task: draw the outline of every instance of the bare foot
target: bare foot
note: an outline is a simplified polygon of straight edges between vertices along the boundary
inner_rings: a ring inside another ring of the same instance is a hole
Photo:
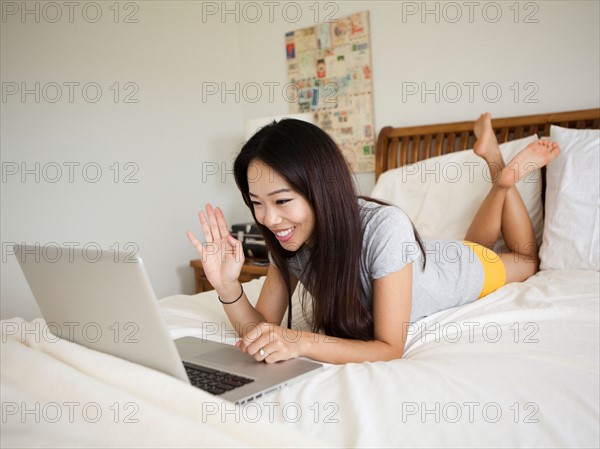
[[[474,133],[477,139],[473,147],[474,153],[483,158],[487,163],[489,169],[492,182],[498,180],[505,165],[500,150],[496,136],[491,123],[491,117],[490,113],[484,113],[475,121],[474,128]]]
[[[497,184],[502,187],[511,187],[515,185],[518,180],[541,168],[546,165],[560,154],[560,150],[556,142],[548,140],[539,140],[530,144],[516,155],[506,166],[502,171]]]
[[[487,161],[490,162],[490,158],[496,159],[499,154],[499,148],[497,140],[491,124],[491,117],[490,113],[484,113],[475,121],[474,128],[474,133],[477,139],[473,147],[474,153],[482,157]]]

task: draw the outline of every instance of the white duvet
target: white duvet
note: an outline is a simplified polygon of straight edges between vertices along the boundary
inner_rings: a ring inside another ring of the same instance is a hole
[[[302,447],[315,446],[354,447],[600,447],[599,293],[600,273],[593,271],[542,271],[524,283],[511,283],[479,302],[437,313],[411,326],[404,358],[396,361],[328,366],[322,374],[240,407],[235,406],[153,370],[64,341],[55,342],[43,337],[44,323],[41,319],[26,323],[19,319],[2,321],[1,382],[2,408],[1,447],[167,447]],[[165,297],[160,302],[173,337],[192,335],[233,342],[235,338],[213,291],[197,295]],[[263,279],[244,285],[249,297],[257,297]]]

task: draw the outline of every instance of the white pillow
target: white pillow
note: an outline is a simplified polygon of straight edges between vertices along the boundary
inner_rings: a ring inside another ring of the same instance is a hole
[[[408,214],[422,237],[459,240],[464,238],[472,220],[491,187],[492,182],[487,163],[470,149],[436,157],[385,172],[381,175],[372,192],[371,196],[399,206]],[[538,245],[540,244],[543,228],[543,210],[541,194],[541,171],[538,170],[517,182],[517,188],[526,206],[532,221]],[[505,143],[499,147],[506,163],[515,155],[530,143],[539,139],[534,135]],[[496,246],[496,251],[505,251],[504,241],[500,238]]]
[[[600,270],[599,221],[600,183],[599,178],[600,156],[600,130],[577,130],[551,126],[550,138],[557,141],[561,150],[561,154],[548,165],[546,173],[547,178],[546,193],[546,219],[542,246],[540,250],[541,269],[577,269]]]

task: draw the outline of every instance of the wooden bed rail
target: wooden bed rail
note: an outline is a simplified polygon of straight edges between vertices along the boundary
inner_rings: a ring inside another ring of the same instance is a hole
[[[460,122],[398,128],[388,126],[381,129],[377,141],[375,171],[376,180],[385,171],[432,157],[472,148],[475,138],[473,131],[473,121]],[[493,119],[492,124],[500,143],[536,134],[540,137],[549,135],[551,125],[556,125],[567,128],[588,129],[600,129],[600,108],[583,110]]]

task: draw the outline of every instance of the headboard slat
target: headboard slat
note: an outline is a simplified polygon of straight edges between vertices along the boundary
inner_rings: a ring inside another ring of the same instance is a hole
[[[432,157],[431,149],[432,135],[428,134],[425,138],[423,146],[423,157],[427,158]]]
[[[443,146],[444,140],[444,136],[441,132],[436,135],[435,142],[434,152],[433,156],[440,156],[442,153]]]
[[[456,140],[456,134],[453,132],[449,133],[448,132],[447,149],[446,153],[454,152],[455,148]],[[443,149],[442,152],[443,154]]]
[[[412,147],[410,153],[410,158],[409,162],[412,163],[421,160],[419,152],[420,148],[421,141],[422,139],[420,135],[416,135],[412,143]]]
[[[469,148],[469,135],[468,131],[463,131],[460,136],[460,141],[459,150],[465,150]]]
[[[391,141],[388,154],[388,165],[396,167],[397,166],[398,156],[398,147],[399,139],[398,137],[394,137]]]
[[[517,126],[514,131],[513,135],[513,139],[519,139],[523,137],[524,137],[524,131],[523,126]]]
[[[401,151],[400,166],[402,166],[408,164],[408,156],[409,138],[405,136],[405,137],[402,138],[402,146]]]

